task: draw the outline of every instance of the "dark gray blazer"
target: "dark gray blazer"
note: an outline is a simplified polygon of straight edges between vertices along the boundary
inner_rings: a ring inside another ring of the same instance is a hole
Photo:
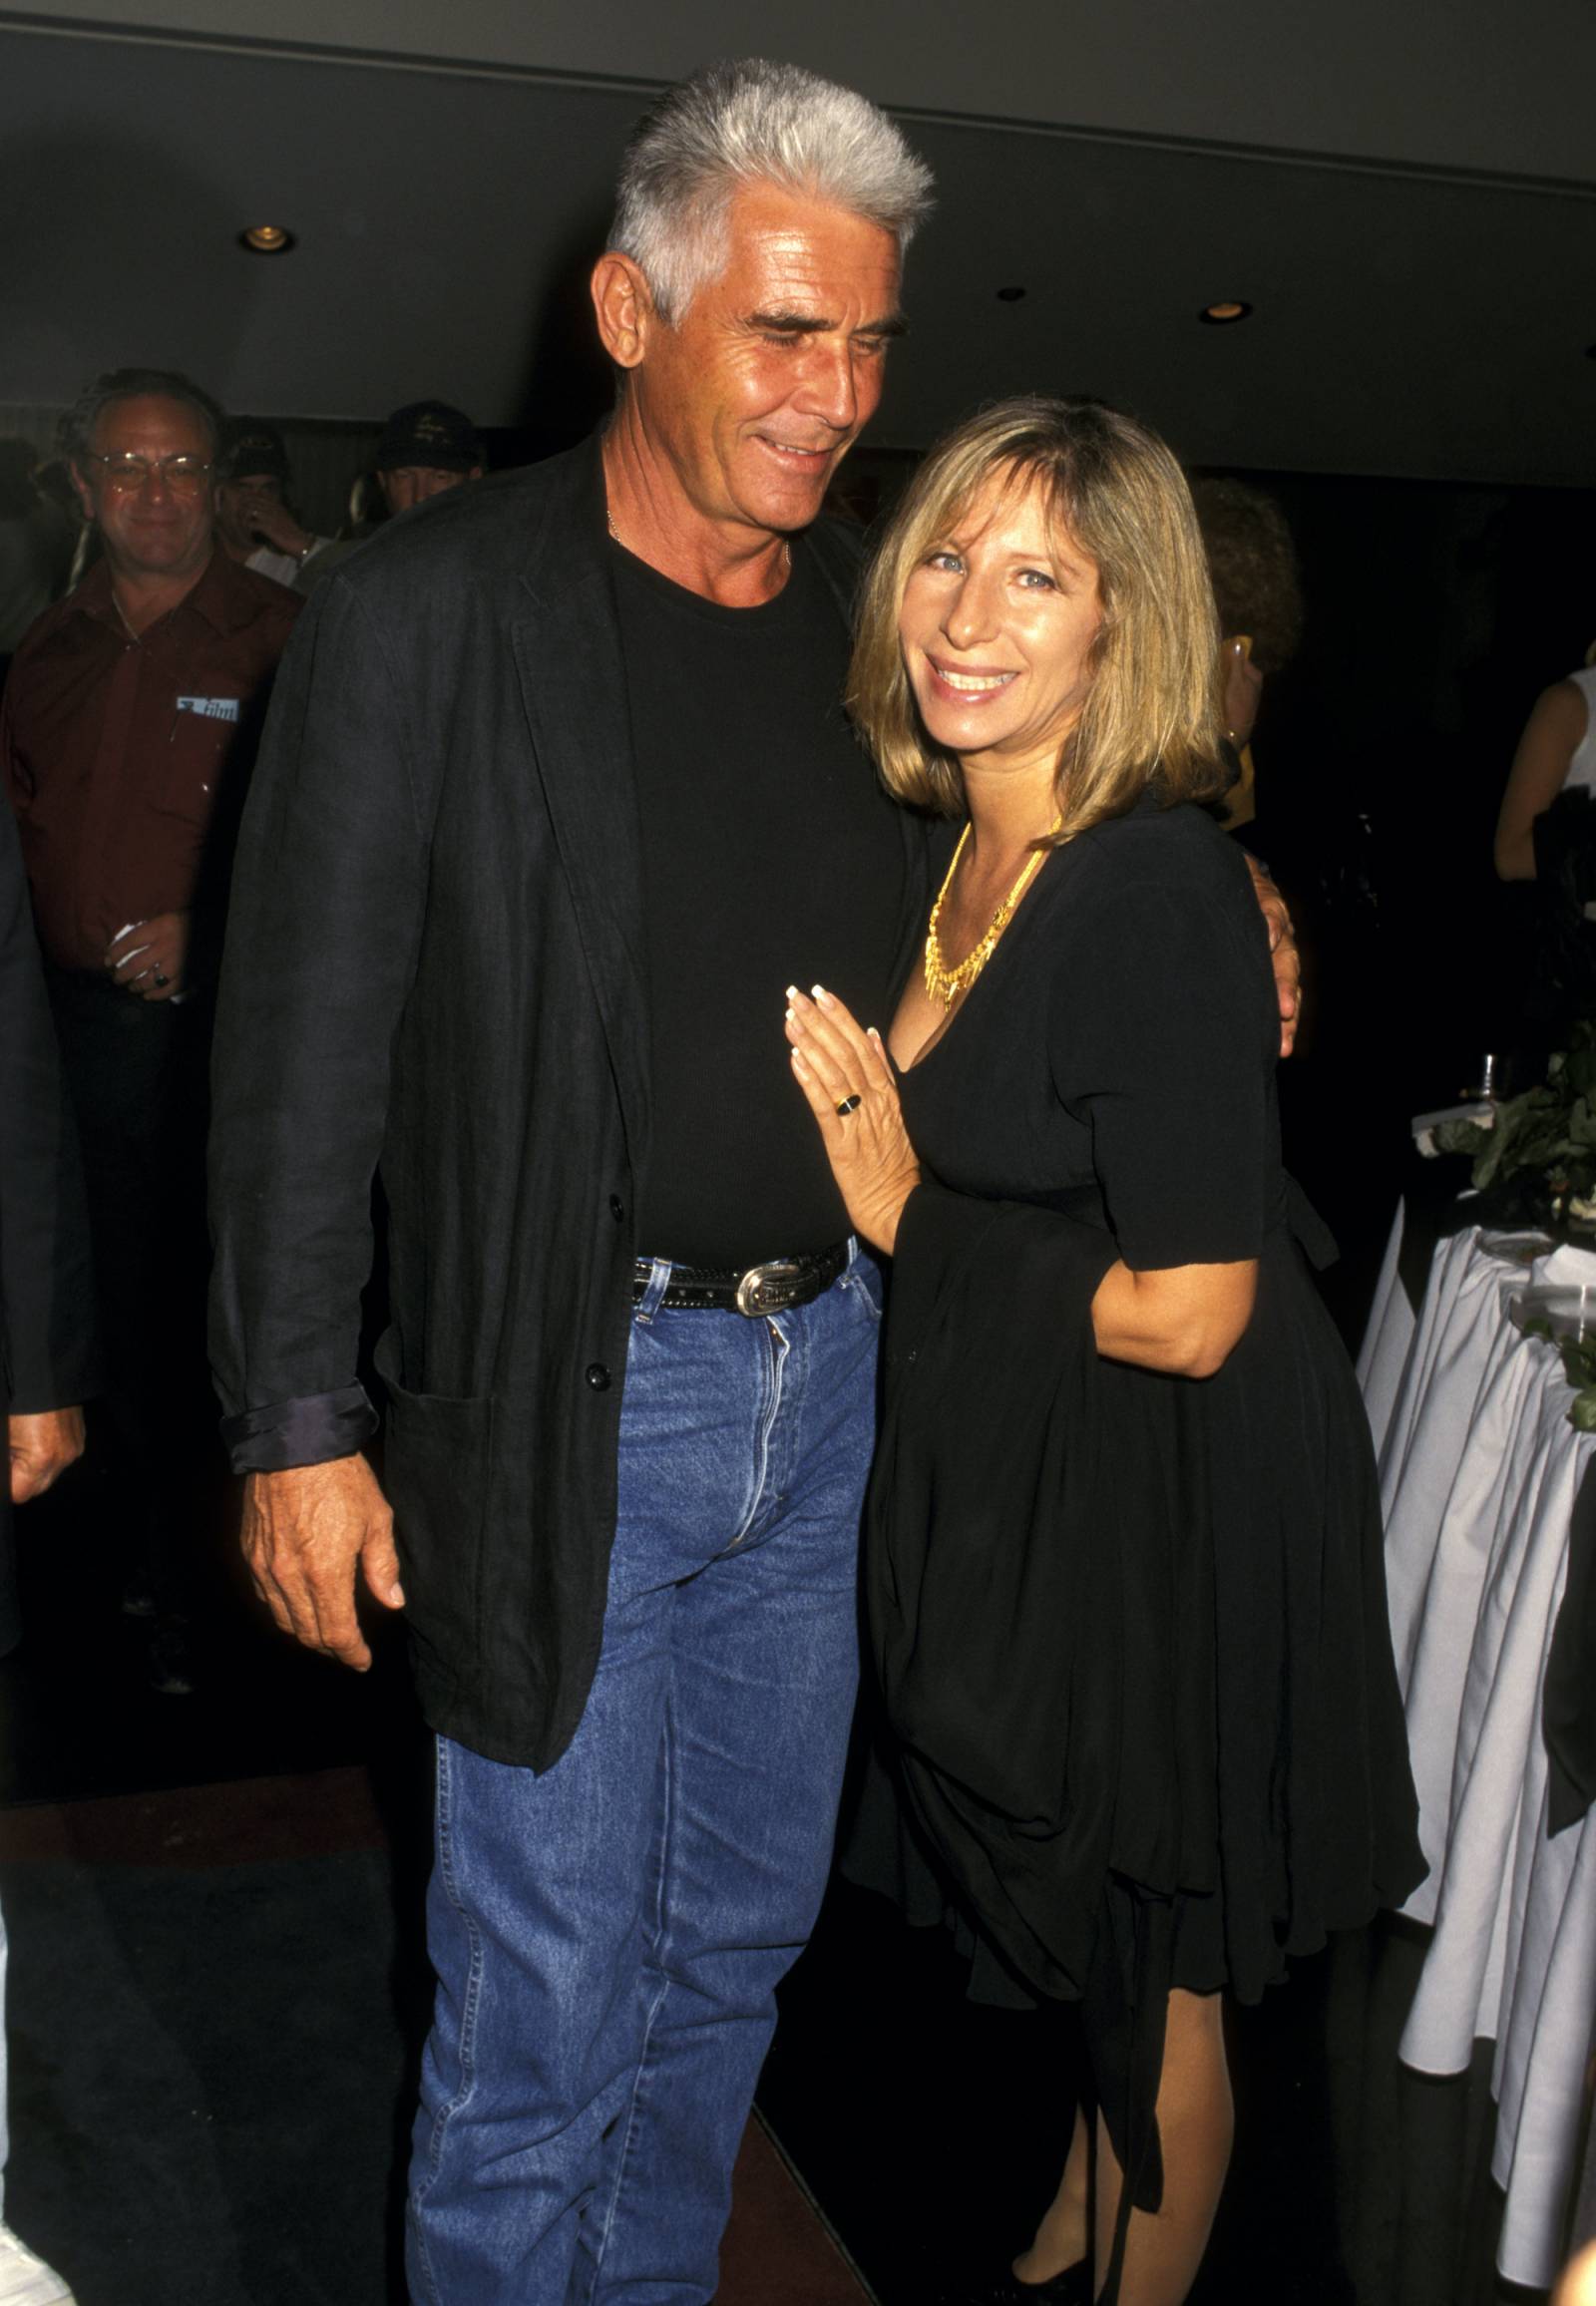
[[[55,1038],[39,959],[16,825],[10,808],[0,799],[0,1417],[81,1404],[92,1387],[93,1296],[86,1221],[76,1145],[62,1091]],[[0,1655],[13,1646],[18,1636],[9,1478],[0,1481]]]
[[[547,463],[437,500],[396,524],[317,588],[280,669],[238,848],[214,1047],[212,1356],[235,1465],[268,1468],[319,1461],[360,1446],[377,1420],[355,1377],[361,1292],[371,1264],[370,1182],[379,1167],[388,1203],[391,1325],[377,1355],[388,1393],[385,1475],[396,1515],[418,1685],[432,1726],[496,1759],[547,1767],[575,1733],[597,1664],[615,1511],[617,1427],[629,1322],[635,1181],[648,1161],[647,1009],[631,743],[597,441]],[[797,545],[819,557],[845,615],[858,558],[851,538],[825,528]],[[906,954],[926,896],[923,829],[906,815]]]

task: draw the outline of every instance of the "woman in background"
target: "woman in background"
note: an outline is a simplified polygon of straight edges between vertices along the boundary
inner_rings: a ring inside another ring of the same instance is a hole
[[[1517,746],[1502,800],[1494,837],[1494,865],[1502,881],[1532,881],[1537,877],[1532,827],[1566,788],[1596,789],[1596,669],[1592,669],[1593,647],[1585,666],[1544,689],[1534,704]]]

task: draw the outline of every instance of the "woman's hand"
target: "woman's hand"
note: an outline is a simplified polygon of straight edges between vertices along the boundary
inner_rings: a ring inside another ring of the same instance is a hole
[[[876,1029],[863,1030],[841,1001],[817,985],[811,998],[792,986],[787,989],[786,1034],[792,1046],[792,1068],[821,1130],[824,1146],[854,1230],[876,1249],[891,1255],[904,1205],[920,1179],[919,1164],[904,1127],[897,1087],[887,1052]]]

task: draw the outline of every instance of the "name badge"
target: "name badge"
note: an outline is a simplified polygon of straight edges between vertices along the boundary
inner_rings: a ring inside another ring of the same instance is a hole
[[[234,697],[211,697],[196,695],[180,695],[177,700],[177,709],[211,719],[235,723],[240,720],[241,700]]]

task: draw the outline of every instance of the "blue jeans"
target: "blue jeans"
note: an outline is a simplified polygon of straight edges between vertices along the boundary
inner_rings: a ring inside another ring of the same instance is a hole
[[[857,1674],[856,1536],[872,1444],[880,1279],[867,1258],[862,1257],[814,1304],[765,1319],[660,1307],[669,1267],[658,1262],[632,1324],[620,1428],[618,1510],[599,1663],[574,1743],[545,1773],[489,1761],[448,1739],[438,1740],[437,1853],[427,1915],[437,1992],[414,2139],[406,2258],[413,2298],[432,2306],[695,2306],[713,2297],[733,2163],[774,2022],[774,1988],[808,1937],[825,1883]]]

